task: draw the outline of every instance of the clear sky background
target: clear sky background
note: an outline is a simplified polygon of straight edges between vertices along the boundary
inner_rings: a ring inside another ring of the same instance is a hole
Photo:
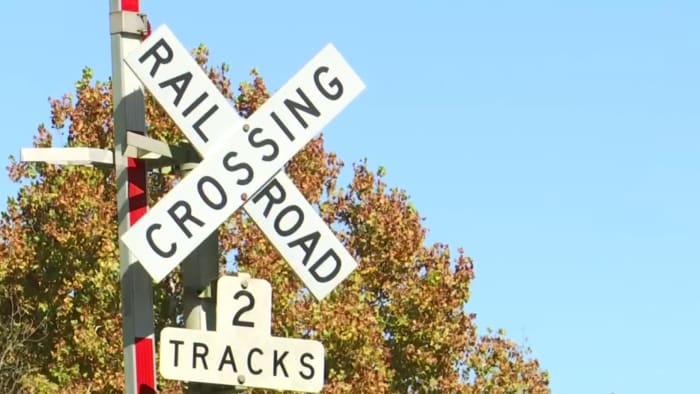
[[[430,228],[428,239],[463,247],[475,259],[476,273],[468,310],[477,313],[479,327],[505,327],[510,337],[531,346],[544,368],[550,371],[553,392],[589,394],[699,393],[700,261],[700,1],[444,1],[252,2],[201,0],[196,2],[141,0],[155,28],[166,22],[188,49],[204,41],[211,49],[214,62],[230,62],[233,81],[246,80],[248,70],[256,66],[274,91],[329,41],[334,43],[366,83],[367,90],[324,130],[328,144],[348,165],[368,157],[370,167],[386,166],[388,184],[406,189]],[[0,43],[5,54],[0,67],[1,160],[30,145],[38,123],[49,121],[47,99],[71,91],[84,66],[92,66],[98,79],[105,80],[111,73],[107,0],[51,1],[4,0],[1,4]],[[0,196],[14,195],[17,189],[4,175],[0,181]]]

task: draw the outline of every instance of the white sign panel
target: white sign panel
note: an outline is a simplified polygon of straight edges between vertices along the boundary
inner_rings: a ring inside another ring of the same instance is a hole
[[[244,122],[188,52],[165,25],[152,34],[142,47],[127,58],[126,62],[186,135],[196,149],[205,157],[208,150],[219,140],[221,132],[227,130],[232,126],[242,129]],[[290,214],[301,213],[302,227],[298,232],[308,236],[290,247],[290,236],[280,235],[277,219],[280,214],[264,214],[259,194],[252,199],[259,202],[254,206],[250,202],[244,205],[245,209],[317,299],[322,299],[355,269],[356,263],[324,222],[318,217],[315,211],[286,175],[281,170],[269,183],[268,195],[270,203],[278,203],[269,192],[279,192],[287,194],[281,214],[288,214],[283,209],[289,206],[296,210]],[[214,113],[220,114],[219,121],[205,137],[195,125],[203,125]],[[182,102],[196,104],[195,108],[190,111],[180,109]],[[196,118],[197,114],[208,119]]]
[[[220,333],[228,333],[235,337],[245,338],[252,335],[271,336],[271,325],[272,291],[270,283],[265,280],[246,277],[232,276],[222,276],[217,280],[216,331]]]
[[[203,161],[139,221],[123,235],[122,239],[156,282],[161,280],[228,217],[259,189],[299,150],[324,126],[364,89],[364,84],[332,45],[327,46],[308,63],[249,119],[247,128],[237,127],[223,113],[221,105],[214,101],[208,102],[209,94],[205,91],[195,92],[196,85],[194,73],[190,77],[186,63],[177,65],[177,61],[163,46],[169,30],[158,36],[154,34],[151,38],[160,45],[144,45],[145,53],[132,55],[149,70],[149,75],[157,76],[162,67],[163,73],[157,85],[170,88],[172,105],[183,116],[179,121],[188,122],[204,142],[211,140],[218,129],[216,145],[208,150]],[[191,93],[185,101],[185,93],[189,88]]]
[[[182,131],[195,148],[203,155],[213,146],[221,143],[220,136],[233,133],[241,134],[242,119],[205,73],[166,25],[162,25],[157,29],[133,52],[124,60],[127,64]]]
[[[317,299],[322,299],[350,274],[356,267],[356,262],[339,241],[319,215],[307,202],[305,198],[288,177],[275,177],[262,188],[245,206],[248,213],[278,249],[283,258],[287,261]]]
[[[319,341],[274,337],[255,337],[243,338],[224,333],[168,327],[161,330],[160,349],[160,369],[162,376],[168,379],[227,385],[234,385],[292,391],[318,392],[323,388],[325,356],[323,345]]]

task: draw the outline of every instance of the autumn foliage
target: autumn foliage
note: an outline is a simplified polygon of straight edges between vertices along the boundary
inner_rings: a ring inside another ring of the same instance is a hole
[[[325,393],[548,393],[548,376],[526,349],[504,337],[503,333],[478,335],[474,315],[466,312],[474,270],[471,258],[442,244],[426,245],[423,220],[403,190],[386,186],[382,170],[374,172],[363,162],[353,165],[351,181],[344,188],[336,185],[344,163],[333,153],[325,150],[322,135],[308,144],[286,167],[286,172],[360,263],[358,269],[321,303],[303,291],[301,282],[251,221],[239,211],[220,227],[221,264],[242,271],[271,282],[273,290],[273,335],[319,339],[327,349]],[[8,357],[0,358],[0,383],[15,383],[14,390],[28,392],[123,392],[115,181],[114,169],[20,163],[12,159],[8,168],[10,177],[22,186],[0,217],[0,294],[13,294],[0,297],[0,352],[11,347]],[[113,147],[111,83],[94,81],[89,69],[85,69],[73,93],[51,101],[51,127],[39,126],[33,146],[48,147],[59,133],[67,138],[67,146]],[[195,58],[243,116],[249,116],[270,96],[262,78],[253,70],[252,79],[233,90],[226,65],[209,67],[207,49],[202,45],[194,51]],[[182,311],[180,276],[177,270],[155,287],[156,332],[165,326],[175,326]],[[184,144],[181,133],[151,97],[147,97],[148,136],[176,144]],[[149,176],[149,194],[152,204],[172,187],[178,176],[154,171]],[[160,381],[162,392],[181,392],[182,383]],[[20,367],[22,373],[5,373]]]

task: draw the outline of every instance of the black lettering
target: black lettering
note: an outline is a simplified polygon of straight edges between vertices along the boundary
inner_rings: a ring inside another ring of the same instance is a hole
[[[179,353],[179,346],[185,343],[183,342],[185,341],[171,340],[168,342],[174,345],[174,367],[178,367]]]
[[[227,364],[231,365],[232,369],[233,372],[237,372],[237,370],[234,359],[231,347],[227,345],[218,368],[219,371],[221,371],[224,365]]]
[[[272,118],[288,138],[290,141],[294,141],[295,139],[294,135],[291,132],[287,127],[281,120],[278,115],[274,112],[271,112],[270,116],[272,117]]]
[[[232,321],[232,325],[237,326],[250,327],[254,327],[254,322],[241,320],[241,316],[246,313],[254,309],[255,299],[253,295],[249,292],[245,290],[240,290],[234,295],[233,299],[237,300],[242,297],[244,297],[248,300],[248,304],[239,309],[234,316]]]
[[[168,251],[164,251],[158,247],[155,243],[153,239],[152,233],[156,230],[161,229],[162,225],[158,223],[153,223],[155,224],[150,225],[146,231],[146,238],[149,245],[153,251],[160,256],[164,258],[168,258],[174,255],[177,249],[176,244],[172,242]]]
[[[252,354],[254,353],[258,353],[263,356],[263,351],[258,348],[254,348],[249,351],[247,358],[247,365],[249,372],[255,375],[258,375],[262,373],[262,369],[253,369],[252,362]]]
[[[187,107],[182,113],[183,116],[186,117],[196,108],[208,97],[208,93],[204,92]]]
[[[321,258],[312,265],[309,269],[310,274],[314,277],[314,279],[320,282],[327,282],[334,278],[339,272],[341,263],[339,258],[336,253],[333,249],[329,249]],[[319,267],[331,256],[336,264],[330,274],[322,277],[317,272],[318,267]]]
[[[315,371],[312,365],[311,364],[306,362],[307,357],[308,358],[312,360],[313,360],[314,356],[310,353],[305,353],[300,357],[300,361],[301,365],[309,369],[309,373],[305,375],[305,374],[300,371],[299,374],[303,379],[310,380],[314,377]]]
[[[271,154],[262,156],[262,161],[272,161],[277,157],[279,152],[279,148],[277,144],[274,140],[270,139],[265,139],[261,141],[257,141],[253,138],[264,131],[260,128],[255,128],[248,134],[248,140],[251,146],[258,148],[268,145],[273,149]]]
[[[208,142],[208,138],[205,133],[201,129],[201,127],[206,120],[214,113],[218,110],[218,105],[214,105],[195,122],[192,127],[202,139],[204,142]]]
[[[192,235],[188,228],[185,226],[185,222],[189,220],[199,226],[204,226],[204,222],[199,219],[195,217],[191,214],[191,206],[185,201],[179,200],[168,209],[168,212],[173,220],[180,228],[184,232],[189,239]],[[181,216],[177,216],[176,211],[180,207],[184,208],[184,212]]]
[[[318,117],[322,114],[320,112],[308,98],[301,88],[296,89],[297,94],[301,97],[305,104],[305,106],[297,102],[293,101],[289,99],[285,99],[284,103],[285,105],[305,129],[309,126],[306,121],[299,112],[299,110],[316,117]]]
[[[144,63],[147,58],[152,56],[156,59],[149,73],[151,77],[155,76],[156,72],[161,64],[166,64],[172,61],[173,57],[173,53],[171,48],[162,38],[157,42],[142,55],[139,59],[139,63]],[[161,56],[158,51],[161,47],[164,49],[166,53],[165,56]]]
[[[253,203],[257,204],[260,199],[264,196],[268,196],[268,202],[263,212],[263,216],[267,218],[273,205],[281,203],[286,199],[286,193],[276,178],[266,184],[253,198]],[[273,188],[277,189],[279,193],[278,197],[273,196],[271,192]]]
[[[219,210],[225,207],[227,203],[227,196],[223,188],[217,180],[209,176],[204,176],[197,182],[197,189],[199,194],[202,199],[207,205],[213,209]],[[219,194],[220,195],[218,203],[214,203],[204,192],[204,185],[207,183],[212,184]]]
[[[329,92],[325,87],[321,85],[320,78],[320,74],[329,72],[329,68],[325,66],[320,66],[314,73],[314,81],[317,88],[321,94],[325,97],[330,100],[337,100],[342,96],[343,92],[343,86],[341,82],[337,78],[333,78],[328,85],[328,86],[337,90],[333,93]]]
[[[225,169],[231,172],[235,172],[242,169],[246,171],[247,174],[245,178],[239,179],[236,183],[239,185],[246,185],[250,183],[253,179],[254,172],[252,168],[249,164],[245,163],[231,164],[229,160],[237,156],[237,152],[230,152],[223,158],[223,164]]]
[[[205,358],[208,354],[209,349],[205,343],[193,342],[193,349],[192,368],[195,369],[197,368],[197,360],[199,357],[206,371],[208,368]]]
[[[288,245],[291,248],[299,246],[304,250],[305,254],[303,261],[304,267],[308,263],[309,259],[313,254],[313,252],[320,238],[320,234],[317,230],[311,233],[296,240],[289,242]],[[307,242],[310,242],[310,245],[307,245]]]
[[[284,360],[284,358],[288,355],[288,351],[285,351],[282,355],[282,356],[278,358],[278,351],[274,349],[273,362],[273,376],[277,376],[277,370],[278,366],[280,366],[285,376],[285,377],[289,377],[285,365],[283,364]]]
[[[291,205],[282,209],[277,216],[274,223],[274,228],[277,233],[282,236],[288,236],[296,232],[303,223],[304,219],[304,214],[300,207],[295,205]],[[297,221],[289,229],[283,230],[281,227],[281,222],[283,218],[287,213],[292,211],[297,213]]]
[[[174,106],[178,106],[180,101],[190,82],[192,78],[192,75],[189,71],[184,73],[167,80],[160,83],[158,87],[164,88],[169,86],[176,92],[176,96],[173,102]],[[179,83],[183,84],[180,86],[177,84]]]

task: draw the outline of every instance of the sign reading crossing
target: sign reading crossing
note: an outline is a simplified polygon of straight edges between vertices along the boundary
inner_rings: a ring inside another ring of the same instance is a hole
[[[364,89],[364,84],[332,45],[326,46],[252,116],[245,125],[228,103],[167,27],[163,26],[153,33],[126,61],[204,156],[203,161],[121,238],[155,281],[160,281],[230,215],[252,197],[256,191],[261,190],[246,206],[247,210],[317,298],[321,299],[355,268],[355,262],[288,179],[281,173],[273,178],[279,169],[325,125]]]

